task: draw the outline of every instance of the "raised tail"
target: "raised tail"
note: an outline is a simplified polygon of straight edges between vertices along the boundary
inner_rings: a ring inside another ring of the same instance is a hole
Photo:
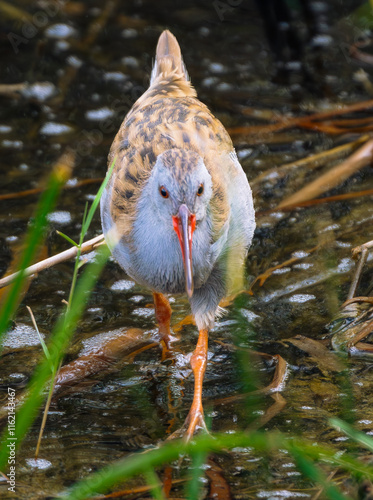
[[[175,36],[170,31],[164,30],[158,41],[156,52],[156,59],[152,70],[150,84],[151,85],[160,74],[166,75],[174,72],[183,77],[189,82],[189,77],[182,57],[180,47]]]

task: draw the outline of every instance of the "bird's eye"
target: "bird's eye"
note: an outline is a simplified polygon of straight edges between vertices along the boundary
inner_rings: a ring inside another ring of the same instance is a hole
[[[168,198],[169,196],[169,192],[167,190],[164,186],[161,186],[159,189],[159,191],[162,197],[164,198]]]
[[[202,195],[204,191],[204,187],[203,184],[200,184],[200,185],[197,191],[197,195],[200,196]]]

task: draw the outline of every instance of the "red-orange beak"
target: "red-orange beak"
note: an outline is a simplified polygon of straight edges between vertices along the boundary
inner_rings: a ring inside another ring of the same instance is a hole
[[[193,282],[192,259],[192,239],[196,224],[196,216],[189,211],[188,207],[184,204],[182,204],[179,209],[178,215],[173,216],[173,226],[180,243],[183,261],[186,285],[186,291],[189,298],[193,295]]]

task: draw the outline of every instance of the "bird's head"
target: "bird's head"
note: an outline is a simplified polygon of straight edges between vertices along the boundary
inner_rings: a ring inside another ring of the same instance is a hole
[[[170,149],[158,156],[149,181],[150,192],[157,218],[174,229],[179,240],[185,273],[186,291],[190,298],[193,293],[192,250],[193,234],[201,222],[206,218],[208,206],[212,195],[212,179],[200,155],[193,151],[180,149]]]

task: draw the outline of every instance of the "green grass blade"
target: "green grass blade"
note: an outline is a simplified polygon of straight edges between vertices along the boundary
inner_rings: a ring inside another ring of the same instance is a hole
[[[151,489],[151,493],[154,499],[157,500],[165,500],[165,496],[164,496],[161,488],[159,479],[153,468],[149,468],[148,470],[144,472],[144,475],[146,479],[147,483]]]
[[[332,484],[324,475],[320,469],[306,456],[302,448],[295,446],[291,446],[287,448],[294,458],[301,472],[313,482],[317,485],[322,487],[325,493],[329,499],[334,500],[350,500],[350,497],[345,496],[339,489],[336,485]]]
[[[81,251],[81,246],[83,242],[90,225],[99,203],[103,192],[109,181],[116,162],[117,157],[116,155],[108,171],[104,180],[99,189],[91,206],[88,211],[88,206],[86,203],[83,218],[82,226],[79,239],[78,250],[75,260],[72,282],[69,295],[68,302],[68,309],[69,309],[74,297],[75,289],[79,270],[82,265],[80,261]]]
[[[206,461],[207,453],[203,451],[198,451],[192,455],[192,471],[191,480],[187,484],[185,489],[186,491],[186,498],[189,500],[195,500],[200,498],[201,490],[201,478],[204,473],[202,467]]]
[[[278,433],[271,433],[253,432],[249,434],[245,433],[205,435],[197,436],[191,443],[186,443],[182,440],[167,442],[157,448],[141,453],[135,454],[113,463],[91,475],[74,485],[65,495],[67,500],[82,500],[88,498],[94,494],[103,493],[113,486],[137,475],[142,474],[150,468],[154,468],[178,459],[180,455],[188,454],[216,452],[237,447],[251,447],[260,452],[268,453],[273,450],[294,448],[296,446],[301,449],[306,456],[315,460],[319,460],[329,464],[334,464],[352,472],[360,474],[373,479],[373,468],[351,457],[345,457],[335,453],[334,449],[312,444],[306,441],[300,440],[290,442],[288,438]]]
[[[50,357],[49,351],[47,346],[39,330],[31,308],[28,306],[26,306],[27,310],[28,310],[32,320],[33,324],[34,327],[36,331],[46,359],[50,362],[50,367],[53,373],[53,368]]]
[[[60,159],[55,166],[51,175],[47,183],[46,189],[43,193],[38,204],[33,224],[27,234],[25,244],[25,250],[21,258],[20,266],[20,270],[23,271],[31,264],[33,259],[44,236],[47,225],[47,216],[54,206],[61,188],[68,178],[74,159],[72,155],[66,155]],[[15,312],[19,303],[24,280],[24,273],[21,272],[9,288],[7,294],[0,312],[0,340],[8,327],[9,323]]]
[[[57,368],[75,330],[78,321],[83,311],[91,291],[110,254],[110,252],[105,245],[99,248],[95,261],[87,266],[77,286],[74,301],[70,308],[65,314],[60,317],[52,334],[48,348],[53,366]],[[50,378],[50,362],[44,358],[32,378],[29,387],[29,396],[16,415],[16,444],[19,445],[35,418],[39,407],[44,399],[44,389],[45,385]],[[4,445],[0,450],[0,471],[7,462],[9,449]],[[8,438],[13,439],[6,430],[2,437],[2,443],[7,442]]]
[[[373,479],[373,467],[362,462],[356,459],[351,455],[337,451],[333,448],[314,444],[300,439],[293,439],[293,444],[302,449],[306,456],[313,459],[321,462],[338,466],[358,476],[365,476]]]
[[[62,237],[67,241],[73,246],[78,247],[79,245],[73,240],[68,236],[60,231],[56,231],[57,234]]]
[[[89,210],[85,221],[82,226],[82,230],[81,232],[84,238],[87,232],[99,203],[103,192],[107,185],[110,179],[117,160],[117,154],[113,160],[108,171],[104,180],[100,187],[94,200]]]
[[[338,430],[340,430],[343,432],[353,440],[373,452],[373,439],[367,435],[363,432],[357,430],[347,423],[337,418],[331,418],[329,421],[332,426]]]
[[[222,434],[213,436],[204,434],[196,437],[192,442],[187,443],[183,440],[168,441],[159,447],[142,453],[134,454],[119,461],[113,463],[101,470],[95,473],[73,486],[71,490],[66,493],[66,499],[71,500],[82,500],[88,498],[93,494],[106,491],[114,485],[138,474],[143,474],[147,470],[178,459],[180,455],[202,453],[217,452],[227,448],[232,448],[238,446],[251,446],[254,448],[267,451],[284,445],[284,438],[278,434],[266,434],[257,432],[252,434]]]

